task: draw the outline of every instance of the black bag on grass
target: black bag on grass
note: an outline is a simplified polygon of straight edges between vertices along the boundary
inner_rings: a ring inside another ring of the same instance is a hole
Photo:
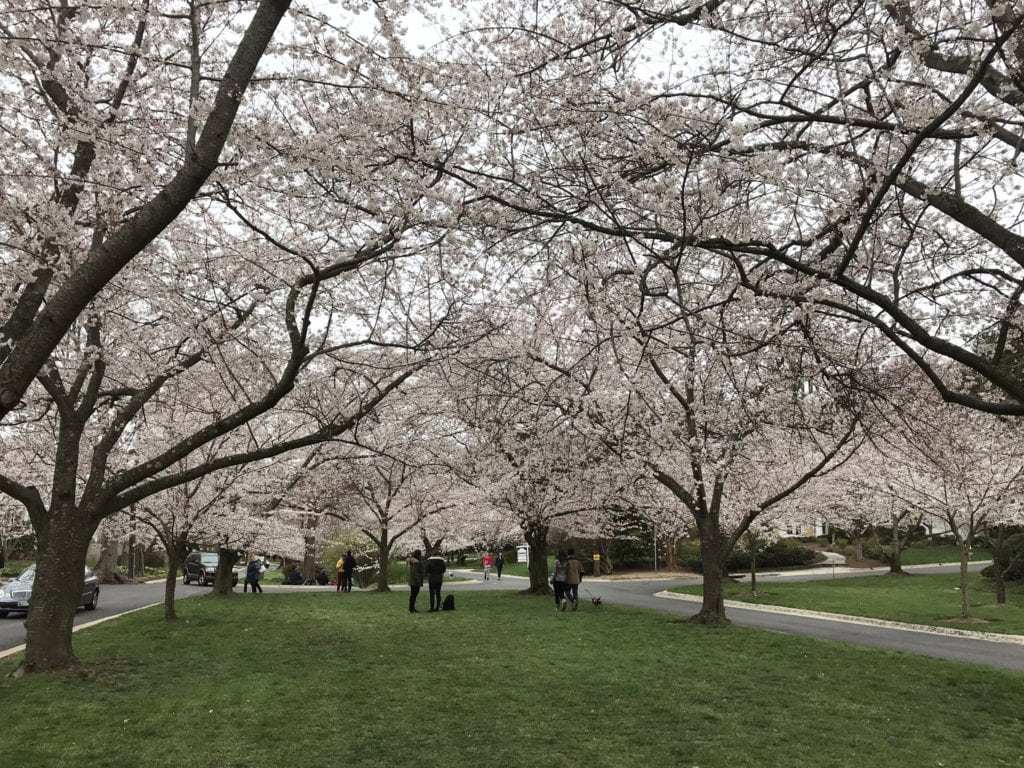
[[[441,610],[444,611],[455,610],[455,604],[454,595],[448,594],[444,599],[442,603]]]

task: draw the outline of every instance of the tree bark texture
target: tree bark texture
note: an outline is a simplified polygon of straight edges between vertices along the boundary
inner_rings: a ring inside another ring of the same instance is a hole
[[[76,662],[72,648],[72,631],[74,619],[80,602],[87,551],[95,526],[69,504],[67,509],[54,515],[48,527],[45,544],[41,543],[30,609],[26,622],[26,645],[25,658],[20,672],[29,673],[61,670],[71,668]]]
[[[526,541],[529,547],[529,558],[528,571],[530,579],[530,585],[526,592],[530,594],[548,595],[552,592],[548,579],[548,545],[547,540],[548,526],[539,524],[527,526],[524,532]]]

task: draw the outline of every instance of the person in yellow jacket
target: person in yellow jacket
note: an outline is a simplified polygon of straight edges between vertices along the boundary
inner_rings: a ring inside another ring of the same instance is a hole
[[[345,564],[345,556],[343,555],[339,559],[336,564],[337,577],[336,582],[336,592],[341,591],[345,582],[344,568]]]

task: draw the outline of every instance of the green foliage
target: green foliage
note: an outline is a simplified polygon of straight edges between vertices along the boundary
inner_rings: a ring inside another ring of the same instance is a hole
[[[1007,581],[1024,581],[1024,533],[1018,533],[1008,536],[1005,543],[999,550],[998,556],[994,560],[1004,569],[1003,578]],[[994,566],[987,566],[981,573],[988,578],[993,578]]]
[[[715,631],[670,620],[663,614],[610,606],[567,614],[551,611],[550,599],[489,592],[460,592],[455,613],[408,615],[404,592],[338,594],[325,591],[222,598],[196,596],[180,603],[178,622],[165,622],[158,606],[76,633],[75,646],[83,667],[72,674],[7,678],[19,659],[0,660],[0,694],[5,710],[4,764],[29,768],[160,768],[191,765],[258,766],[289,761],[306,765],[441,768],[487,763],[662,768],[781,768],[826,764],[832,768],[862,768],[866,760],[864,733],[885,747],[884,765],[996,766],[1019,755],[1024,675],[962,664],[735,627]],[[358,710],[340,726],[335,712]]]
[[[758,569],[769,568],[773,569],[784,568],[805,567],[813,563],[818,557],[816,552],[803,546],[795,539],[776,539],[758,552],[756,560]],[[751,570],[751,558],[749,552],[737,546],[727,558],[726,570],[731,572]],[[699,550],[699,543],[696,543],[696,552],[692,545],[687,547],[686,555],[681,560],[689,569],[699,573],[704,572]]]
[[[17,576],[34,561],[30,560],[7,560],[2,573],[5,578],[13,578]]]
[[[622,532],[613,539],[610,548],[610,556],[617,569],[645,569],[649,570],[653,568],[653,532],[641,529],[631,529]]]

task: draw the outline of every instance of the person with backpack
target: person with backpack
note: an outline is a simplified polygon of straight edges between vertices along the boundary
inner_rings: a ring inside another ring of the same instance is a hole
[[[576,557],[574,548],[568,548],[566,588],[566,596],[571,603],[573,612],[578,609],[578,596],[579,586],[583,578],[583,569],[581,561]]]
[[[444,559],[437,550],[435,550],[427,559],[425,567],[425,572],[428,585],[430,601],[430,608],[429,612],[436,612],[440,611],[442,603],[441,592],[444,574],[447,569],[447,565]]]
[[[566,592],[568,572],[568,563],[566,553],[560,549],[556,554],[553,565],[552,585],[554,589],[554,595],[556,611],[565,611],[568,604],[566,597]]]

